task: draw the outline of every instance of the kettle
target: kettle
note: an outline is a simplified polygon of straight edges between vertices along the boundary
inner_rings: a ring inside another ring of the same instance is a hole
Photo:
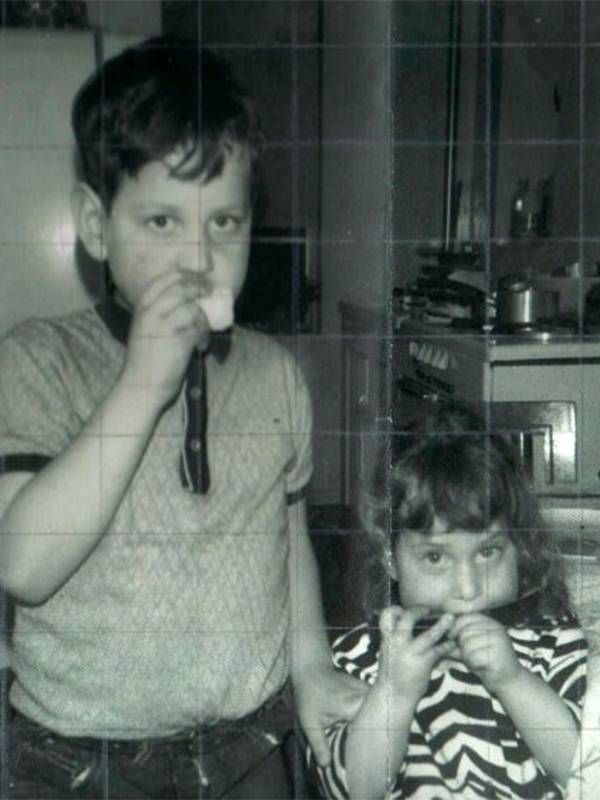
[[[500,327],[514,327],[535,325],[538,319],[540,311],[540,295],[528,277],[516,274],[503,276],[498,282],[496,297],[496,324]]]

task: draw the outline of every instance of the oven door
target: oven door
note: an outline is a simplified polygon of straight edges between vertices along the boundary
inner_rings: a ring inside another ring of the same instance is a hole
[[[453,394],[433,391],[429,386],[402,377],[398,379],[393,415],[394,425],[402,427],[410,419],[428,413],[439,403],[454,401],[462,401],[487,421],[491,430],[501,433],[510,439],[516,450],[537,494],[542,495],[572,495],[578,492],[577,446],[576,435],[577,421],[576,404],[572,401],[522,401],[476,402]]]

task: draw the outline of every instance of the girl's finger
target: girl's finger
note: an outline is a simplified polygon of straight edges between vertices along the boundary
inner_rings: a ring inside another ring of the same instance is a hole
[[[403,610],[402,609],[401,626],[405,633],[412,635],[415,625],[430,614],[430,608],[422,605],[415,605]]]
[[[466,642],[474,638],[482,637],[489,637],[492,632],[489,628],[477,625],[473,625],[461,630],[455,638],[462,643]]]
[[[400,606],[391,606],[384,609],[381,613],[379,619],[379,627],[383,637],[393,635],[397,631],[400,623],[403,618],[405,613]]]
[[[456,647],[455,641],[450,640],[445,640],[434,645],[432,649],[433,653],[439,658],[450,657],[456,657],[457,654],[460,654],[460,649]]]
[[[455,622],[451,634],[453,636],[457,636],[460,631],[466,627],[472,625],[477,622],[480,622],[487,619],[481,612],[472,612],[470,613],[459,614],[455,616]]]
[[[447,636],[454,623],[454,615],[447,613],[439,618],[432,627],[416,636],[414,641],[417,648],[415,652],[423,652],[430,649],[434,646],[443,643],[442,639]]]
[[[486,667],[489,662],[489,654],[486,648],[476,648],[476,649],[465,651],[463,649],[463,659],[471,668],[476,669]]]

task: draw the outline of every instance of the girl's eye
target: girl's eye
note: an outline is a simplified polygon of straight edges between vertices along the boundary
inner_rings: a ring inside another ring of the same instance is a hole
[[[486,560],[491,558],[501,553],[501,548],[497,545],[492,545],[481,548],[480,555]]]
[[[424,559],[430,564],[435,565],[439,564],[442,560],[442,554],[436,551],[430,551],[425,554]]]

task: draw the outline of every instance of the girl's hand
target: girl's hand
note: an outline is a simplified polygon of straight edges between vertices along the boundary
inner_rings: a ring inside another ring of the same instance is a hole
[[[394,605],[386,609],[381,614],[379,624],[382,636],[377,684],[381,687],[387,687],[397,696],[415,702],[426,692],[432,668],[439,659],[449,654],[455,644],[450,641],[440,641],[454,624],[454,616],[445,613],[433,626],[423,633],[413,636],[413,629],[416,622],[426,616],[429,610],[421,605],[406,610]]]
[[[482,613],[467,613],[457,618],[450,632],[450,636],[455,639],[463,661],[483,682],[488,689],[495,692],[519,675],[523,668],[518,660],[510,639],[503,625]]]

